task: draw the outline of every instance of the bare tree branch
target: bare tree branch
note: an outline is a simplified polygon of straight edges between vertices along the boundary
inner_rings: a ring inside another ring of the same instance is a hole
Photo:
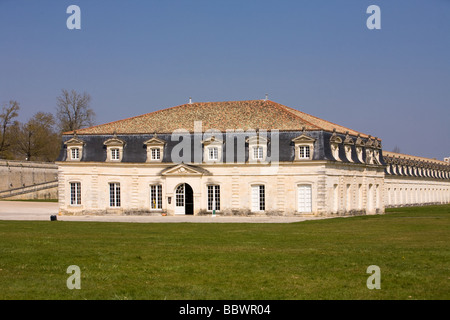
[[[58,120],[61,132],[73,131],[85,127],[92,126],[94,123],[95,114],[92,108],[90,108],[91,96],[85,92],[81,94],[73,90],[69,91],[65,89],[62,89],[62,94],[57,99],[56,115]]]
[[[11,100],[7,106],[3,106],[2,111],[0,115],[1,135],[0,146],[0,154],[2,154],[9,148],[11,144],[8,138],[8,130],[12,123],[12,119],[18,116],[18,112],[20,108],[18,101]]]

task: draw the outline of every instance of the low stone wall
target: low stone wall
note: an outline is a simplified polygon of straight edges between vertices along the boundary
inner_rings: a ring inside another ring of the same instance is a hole
[[[57,165],[52,163],[6,160],[0,160],[0,191],[2,191],[20,188],[31,186],[43,183],[56,181],[58,176]]]
[[[43,199],[58,199],[58,184],[57,180],[52,182],[47,182],[31,186],[13,189],[8,190],[0,191],[0,199],[13,200],[20,200]]]

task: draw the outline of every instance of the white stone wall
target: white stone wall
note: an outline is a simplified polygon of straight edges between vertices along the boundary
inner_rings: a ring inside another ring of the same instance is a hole
[[[54,163],[10,160],[0,160],[0,191],[20,188],[42,183],[56,181],[57,179],[57,167]]]
[[[193,188],[194,202],[194,215],[207,210],[207,186],[211,184],[220,185],[221,214],[245,214],[251,210],[251,185],[265,185],[265,211],[258,214],[305,215],[339,215],[384,213],[383,195],[384,185],[384,170],[378,166],[339,163],[324,161],[305,161],[300,163],[292,162],[268,165],[258,164],[201,164],[202,168],[208,170],[209,174],[195,173],[190,171],[161,174],[163,170],[174,165],[158,163],[141,163],[137,164],[113,163],[59,162],[59,200],[61,212],[71,214],[93,214],[97,213],[108,214],[148,214],[152,213],[159,214],[163,212],[172,215],[175,209],[175,189],[181,183],[187,183]],[[298,185],[311,186],[311,213],[299,212],[298,199]],[[150,210],[150,187],[153,183],[162,185],[162,210]],[[109,184],[113,182],[120,183],[121,193],[121,208],[110,208],[109,203]],[[81,205],[70,205],[70,182],[81,182]]]
[[[440,204],[450,203],[450,179],[439,179],[415,177],[406,177],[386,175],[385,179],[384,200],[387,207],[393,207],[413,205]]]
[[[326,172],[327,179],[326,212],[339,215],[364,214],[384,213],[384,204],[382,200],[382,192],[384,185],[384,174],[381,168],[376,166],[354,165],[341,163],[341,164],[331,164]]]

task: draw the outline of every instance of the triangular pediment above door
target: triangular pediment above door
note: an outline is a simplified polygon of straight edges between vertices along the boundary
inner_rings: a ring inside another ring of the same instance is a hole
[[[196,166],[189,165],[183,164],[179,164],[172,167],[165,169],[161,172],[161,175],[170,176],[187,176],[185,175],[191,176],[210,175],[209,171],[203,168]]]

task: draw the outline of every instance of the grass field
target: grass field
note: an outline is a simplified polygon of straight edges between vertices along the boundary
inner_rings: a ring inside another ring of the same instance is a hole
[[[0,221],[0,299],[177,299],[281,299],[285,300],[296,299],[450,299],[450,205],[391,209],[384,215],[329,219],[288,224],[159,224],[44,221],[40,222],[22,221]],[[81,271],[81,290],[69,290],[65,284],[69,276],[66,272],[69,265],[78,265]],[[379,265],[381,273],[381,289],[369,290],[365,284],[369,275],[365,272],[370,265]]]

